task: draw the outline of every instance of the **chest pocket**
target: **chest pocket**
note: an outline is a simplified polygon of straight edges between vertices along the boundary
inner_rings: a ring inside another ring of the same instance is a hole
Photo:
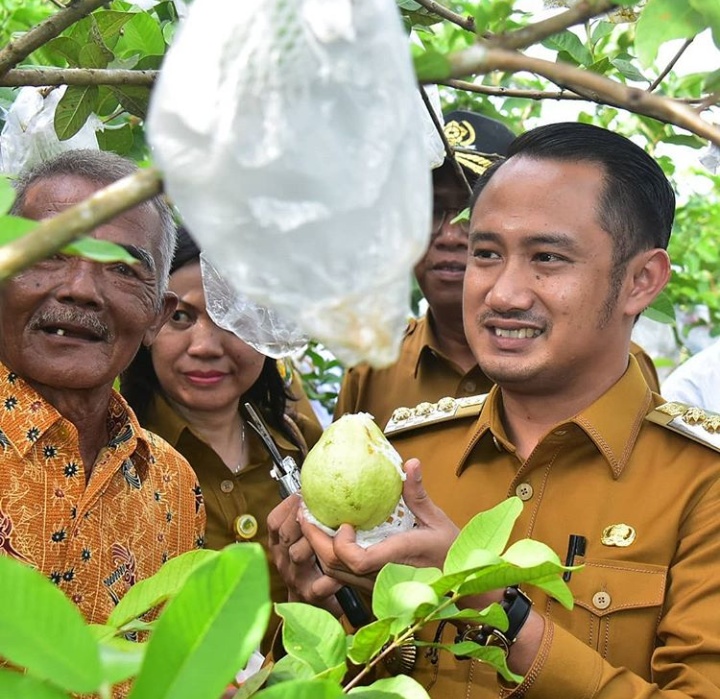
[[[667,566],[602,559],[583,560],[584,568],[574,573],[569,584],[574,597],[575,607],[570,612],[554,602],[550,603],[550,614],[555,622],[567,629],[601,654],[607,661],[616,666],[625,666],[647,679],[650,665],[650,659],[656,643],[656,635],[666,589]]]

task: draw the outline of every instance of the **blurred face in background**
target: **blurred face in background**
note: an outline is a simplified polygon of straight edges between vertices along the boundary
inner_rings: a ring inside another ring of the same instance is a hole
[[[459,312],[462,306],[463,281],[467,260],[468,228],[469,222],[466,220],[453,223],[458,214],[467,207],[469,195],[466,189],[460,185],[452,171],[445,167],[433,173],[433,215],[430,241],[424,257],[415,265],[414,272],[419,286],[430,306],[437,309],[444,308],[452,308]]]
[[[151,348],[152,362],[161,387],[167,398],[182,412],[207,412],[237,409],[239,399],[257,380],[263,368],[265,357],[229,331],[223,330],[212,321],[207,312],[199,261],[194,261],[176,270],[170,277],[169,289],[179,297],[177,309],[160,331]]]

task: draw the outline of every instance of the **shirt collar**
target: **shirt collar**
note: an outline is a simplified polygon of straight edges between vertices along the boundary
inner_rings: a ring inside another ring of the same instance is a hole
[[[421,361],[424,355],[428,353],[442,354],[439,349],[439,343],[432,327],[431,314],[430,309],[423,318],[417,319],[411,319],[410,323],[406,332],[405,346],[403,348],[403,354],[407,353],[407,355],[410,359],[414,377],[417,378],[420,368]]]
[[[0,363],[0,409],[2,428],[0,435],[4,435],[15,447],[21,456],[25,457],[31,447],[56,423],[65,422],[66,426],[76,432],[75,427],[29,384],[19,376]],[[142,441],[144,451],[148,450],[147,442],[134,414],[120,394],[113,390],[111,395],[107,416],[110,435],[109,447],[116,447],[127,442],[135,446],[134,437]]]
[[[617,382],[593,403],[575,416],[556,425],[548,432],[557,434],[565,426],[576,424],[604,457],[615,479],[619,477],[627,464],[645,417],[652,404],[652,394],[635,358],[630,356],[627,370]],[[515,448],[508,438],[502,423],[501,392],[495,385],[490,392],[478,419],[475,441],[490,438],[510,452],[514,452]]]

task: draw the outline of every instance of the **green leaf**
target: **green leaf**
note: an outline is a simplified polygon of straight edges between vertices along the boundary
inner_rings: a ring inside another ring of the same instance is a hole
[[[702,16],[709,27],[710,27],[715,45],[720,49],[720,4],[715,0],[688,0],[690,5]]]
[[[127,124],[119,128],[113,128],[107,127],[103,130],[95,132],[100,148],[105,151],[111,151],[117,154],[123,155],[128,153],[132,149],[134,142],[134,137],[131,125]]]
[[[29,674],[40,680],[47,680],[67,691],[82,693],[94,692],[100,685],[101,677],[98,647],[79,610],[60,590],[39,572],[16,560],[3,556],[0,560],[0,597],[3,601],[3,619],[0,625],[0,656],[17,666],[27,668]]]
[[[501,630],[506,630],[508,625],[507,615],[498,603],[493,603],[481,610],[468,608],[460,609],[454,606],[448,608],[433,616],[433,620],[458,620],[466,623],[483,624],[487,624]]]
[[[60,36],[51,40],[44,45],[45,49],[64,58],[70,67],[78,67],[80,64],[80,51],[82,46],[79,42],[68,36]]]
[[[89,43],[81,47],[79,54],[79,67],[90,69],[103,69],[107,67],[108,63],[112,60],[113,56],[106,48],[94,43]]]
[[[124,25],[122,34],[115,47],[116,56],[126,58],[135,55],[160,55],[165,53],[165,44],[160,26],[157,20],[145,12],[133,13],[132,18]]]
[[[377,575],[373,591],[372,609],[376,618],[380,619],[395,616],[393,594],[392,590],[400,583],[414,581],[429,584],[440,578],[442,574],[440,570],[435,568],[418,568],[401,564],[387,563]]]
[[[659,294],[648,308],[642,314],[651,319],[664,324],[674,325],[676,322],[675,308],[671,298],[665,290]]]
[[[720,68],[708,74],[704,79],[703,86],[704,90],[708,92],[712,92],[720,90]]]
[[[124,85],[122,86],[110,86],[110,89],[113,93],[122,107],[128,112],[133,115],[144,119],[147,111],[150,92],[149,88],[140,86]]]
[[[292,680],[311,679],[315,677],[315,673],[309,664],[295,657],[289,655],[285,655],[274,663],[271,674],[268,679],[268,686],[278,683],[288,682]]]
[[[516,497],[511,497],[489,510],[475,515],[463,529],[448,551],[443,571],[446,575],[451,573],[458,572],[473,566],[470,561],[477,560],[477,550],[482,549],[494,554],[500,554],[504,549],[510,536],[516,520],[522,511],[522,501]]]
[[[15,200],[16,196],[15,190],[11,183],[10,179],[6,176],[0,176],[0,214],[5,215],[11,208]]]
[[[593,60],[592,54],[582,42],[577,35],[568,30],[563,30],[561,33],[555,34],[548,38],[542,42],[545,47],[569,54],[577,64],[585,66],[592,64]]]
[[[86,258],[101,263],[109,263],[122,262],[132,265],[136,264],[138,260],[132,256],[129,252],[119,245],[108,241],[95,239],[90,237],[82,237],[69,244],[62,249],[63,254],[73,255]]]
[[[399,626],[393,628],[393,632],[400,632],[404,626],[408,626],[416,616],[423,616],[418,610],[429,604],[428,612],[439,606],[440,598],[431,585],[417,581],[406,581],[393,586],[389,592],[388,599],[388,616],[397,617],[400,622]]]
[[[612,33],[615,27],[613,23],[605,21],[599,21],[594,27],[592,31],[591,38],[591,42],[595,44]]]
[[[80,86],[74,86],[70,85],[58,103],[55,114],[54,121],[55,130],[59,140],[66,140],[72,137],[80,130],[94,110],[97,103],[99,90],[96,85]]]
[[[354,687],[347,693],[350,695],[362,695],[363,699],[429,699],[429,694],[417,681],[406,675],[399,675],[389,678],[384,678],[376,681],[371,685]]]
[[[510,546],[502,556],[502,559],[519,567],[528,568],[550,562],[562,567],[561,561],[554,550],[542,542],[529,539],[521,539]]]
[[[344,695],[343,691],[339,684],[331,681],[313,679],[315,680],[297,680],[280,683],[263,690],[254,695],[258,699],[341,699]]]
[[[67,693],[44,682],[36,678],[29,675],[24,675],[16,671],[0,668],[0,696],[15,699],[67,699]]]
[[[145,656],[147,644],[128,641],[123,638],[114,638],[100,643],[100,657],[103,679],[110,684],[115,684],[137,676]]]
[[[309,605],[297,603],[275,604],[276,613],[283,618],[282,634],[283,646],[288,654],[308,664],[317,675],[341,666],[344,668],[347,644],[344,630],[340,623],[327,611]]]
[[[702,16],[685,0],[648,0],[640,16],[636,26],[635,48],[639,59],[644,67],[650,67],[656,58],[659,47],[667,41],[680,38],[691,38],[704,29],[705,23]]]
[[[447,79],[451,74],[451,65],[447,57],[442,53],[432,50],[414,56],[414,67],[418,80],[429,82]]]
[[[354,635],[347,653],[348,658],[354,663],[358,665],[362,665],[366,663],[376,655],[390,639],[391,632],[392,620],[388,618],[379,619],[360,628]]]
[[[130,695],[131,699],[196,699],[200,696],[217,697],[245,664],[262,639],[270,615],[269,578],[266,556],[262,547],[254,543],[229,545],[192,573],[176,596],[168,602],[158,621],[147,647],[146,656]]]
[[[611,63],[623,76],[629,80],[637,82],[649,82],[647,78],[643,75],[633,63],[627,60],[619,59],[612,59]]]
[[[238,690],[233,696],[232,699],[246,699],[256,693],[266,682],[273,668],[273,665],[267,665],[251,676],[244,681]]]
[[[523,677],[512,673],[507,666],[507,662],[505,654],[503,650],[499,648],[491,646],[482,646],[469,641],[453,644],[438,644],[435,646],[450,652],[459,657],[476,658],[492,666],[505,680],[518,684],[522,682]]]
[[[38,222],[33,220],[11,215],[0,216],[0,245],[5,245],[23,236],[38,226]]]
[[[560,575],[566,568],[553,562],[546,562],[534,566],[521,568],[508,563],[504,563],[479,570],[458,588],[457,593],[462,596],[479,594],[513,585],[526,583],[533,584],[537,580],[544,580],[554,576],[560,579]]]
[[[220,555],[218,551],[208,550],[192,550],[184,553],[169,560],[151,577],[141,580],[131,587],[112,611],[107,621],[107,625],[119,629],[132,620],[144,614],[178,593],[182,588],[191,574],[201,566]]]
[[[567,609],[572,609],[574,605],[574,598],[568,586],[562,578],[554,574],[547,578],[536,579],[532,583],[533,586],[542,590],[555,599],[563,606]],[[573,568],[580,571],[584,566],[577,566]]]
[[[121,35],[121,31],[127,22],[132,19],[135,13],[106,10],[101,12],[96,12],[92,15],[95,20],[100,36],[106,45],[110,48],[115,47]]]

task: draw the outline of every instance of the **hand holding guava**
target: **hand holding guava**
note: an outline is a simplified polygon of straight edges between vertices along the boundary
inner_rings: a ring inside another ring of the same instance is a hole
[[[458,534],[459,529],[430,499],[423,487],[420,462],[416,459],[409,459],[404,466],[406,477],[403,489],[403,498],[408,508],[415,515],[416,525],[412,530],[395,534],[365,549],[355,542],[355,529],[344,523],[335,536],[331,537],[308,521],[300,509],[299,513],[301,529],[326,573],[344,582],[370,589],[377,573],[386,563],[391,562],[421,567],[442,567],[448,550]]]

